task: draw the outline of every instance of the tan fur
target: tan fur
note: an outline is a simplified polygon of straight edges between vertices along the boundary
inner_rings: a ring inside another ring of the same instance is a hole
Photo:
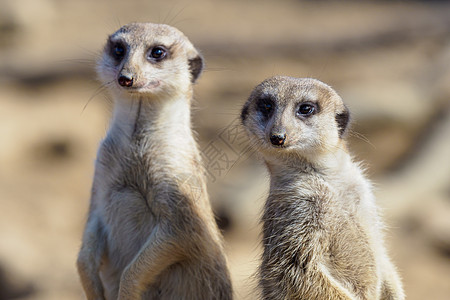
[[[190,109],[193,82],[197,79],[203,67],[202,58],[186,37],[178,30],[170,26],[145,23],[133,23],[125,26],[109,37],[102,57],[98,65],[99,77],[114,99],[114,113],[110,128],[100,147],[97,158],[89,214],[77,263],[81,281],[88,299],[232,299],[231,284],[220,233],[214,220],[206,189],[205,178],[201,165],[199,152],[191,130]],[[152,59],[148,54],[157,46],[164,46],[167,56],[160,60]],[[120,80],[121,75],[133,79],[133,83],[126,87]]]
[[[318,80],[287,77],[274,77],[266,80],[255,88],[242,111],[242,119],[253,147],[261,153],[269,170],[271,178],[270,191],[262,217],[264,250],[260,270],[260,285],[263,299],[404,299],[401,283],[394,266],[388,258],[383,242],[383,226],[378,214],[370,184],[359,167],[348,154],[345,138],[349,118],[348,111],[342,100],[333,89]],[[306,104],[314,107],[313,113],[306,115],[299,114],[299,107]],[[274,145],[271,141],[273,135],[286,137],[283,145]]]

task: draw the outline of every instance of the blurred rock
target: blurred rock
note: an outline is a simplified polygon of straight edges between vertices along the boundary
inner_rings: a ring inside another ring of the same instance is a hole
[[[446,197],[442,197],[441,199],[436,199],[432,209],[430,207],[430,203],[427,203],[427,207],[429,212],[420,211],[424,234],[427,239],[429,239],[431,245],[433,246],[443,254],[450,258],[450,195],[447,194]]]
[[[4,267],[0,265],[0,300],[7,300],[30,297],[35,291],[35,289],[32,284],[24,280],[19,278],[12,270],[8,270],[4,268]]]

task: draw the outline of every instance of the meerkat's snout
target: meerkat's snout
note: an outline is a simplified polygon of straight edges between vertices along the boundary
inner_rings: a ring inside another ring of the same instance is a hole
[[[133,77],[130,75],[124,75],[120,74],[118,78],[118,84],[124,87],[132,87],[133,85]]]
[[[282,134],[272,134],[270,137],[270,142],[275,146],[282,146],[284,143],[286,139],[286,134],[284,133],[280,133]]]
[[[274,110],[271,116],[272,120],[268,122],[267,126],[268,136],[267,140],[273,145],[271,146],[277,147],[286,146],[286,142],[288,129],[287,124],[283,121],[283,116],[285,113],[285,108],[279,107]]]

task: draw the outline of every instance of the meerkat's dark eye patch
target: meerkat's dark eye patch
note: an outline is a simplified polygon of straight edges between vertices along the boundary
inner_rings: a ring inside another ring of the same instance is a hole
[[[306,103],[301,103],[298,108],[296,114],[300,117],[308,117],[318,112],[318,108],[317,104],[310,102],[304,102]]]
[[[158,62],[164,59],[168,56],[168,51],[165,47],[161,46],[155,46],[151,48],[150,48],[147,54],[147,59],[150,61],[154,62]]]
[[[265,119],[269,118],[275,109],[275,104],[273,100],[268,97],[262,97],[258,99],[256,105],[256,109],[262,114]]]
[[[122,43],[118,42],[116,43],[111,43],[111,45],[110,52],[113,58],[117,61],[121,61],[125,55],[126,53],[126,48]]]

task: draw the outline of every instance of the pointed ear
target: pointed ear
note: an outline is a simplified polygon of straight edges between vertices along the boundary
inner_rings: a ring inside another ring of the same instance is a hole
[[[204,60],[202,56],[197,49],[193,46],[191,42],[186,39],[184,46],[187,48],[186,53],[188,61],[189,69],[189,70],[191,74],[191,82],[194,84],[200,75],[204,67]]]
[[[189,61],[189,66],[190,72],[192,77],[191,78],[192,83],[193,83],[197,80],[201,73],[204,67],[204,63],[203,59],[201,55],[197,53],[197,56],[193,58],[189,58],[188,63]]]
[[[344,104],[344,110],[336,114],[335,118],[337,125],[339,133],[339,137],[342,138],[347,132],[348,126],[349,128],[350,114],[348,109]]]

